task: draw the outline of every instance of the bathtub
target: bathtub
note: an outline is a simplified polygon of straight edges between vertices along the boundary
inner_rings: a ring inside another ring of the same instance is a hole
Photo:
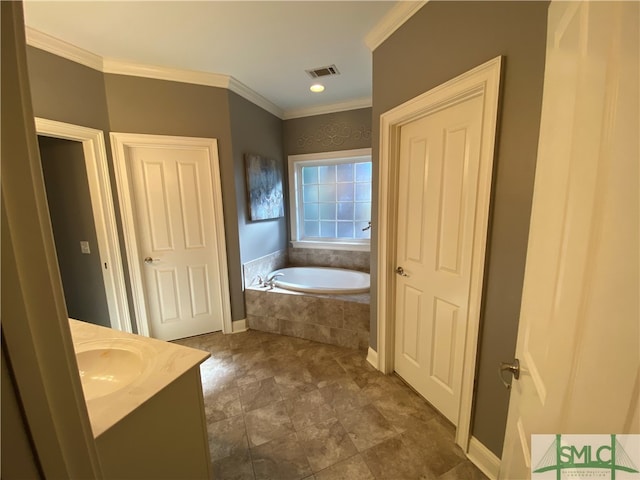
[[[370,286],[370,275],[366,273],[351,270],[336,268],[314,267],[289,267],[274,271],[269,276],[279,274],[283,274],[274,279],[276,286],[284,289],[309,293],[336,294],[352,294],[369,292]]]

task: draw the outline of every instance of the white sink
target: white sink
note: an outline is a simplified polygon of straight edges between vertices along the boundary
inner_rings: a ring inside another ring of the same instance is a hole
[[[88,401],[114,393],[130,385],[143,375],[148,369],[152,359],[147,346],[138,341],[125,339],[107,339],[76,344],[76,355],[82,386],[86,400]]]

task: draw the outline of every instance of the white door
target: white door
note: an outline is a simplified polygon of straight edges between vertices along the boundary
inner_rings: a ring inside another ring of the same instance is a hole
[[[118,162],[120,176],[129,188],[119,187],[130,193],[129,200],[124,202],[123,210],[130,210],[129,231],[128,238],[136,250],[135,255],[129,257],[135,264],[132,269],[139,272],[144,308],[137,311],[145,317],[151,337],[168,340],[221,330],[229,302],[226,276],[225,249],[220,243],[222,237],[217,230],[223,228],[220,212],[215,212],[214,193],[220,198],[220,192],[214,192],[214,182],[212,178],[212,148],[190,145],[186,139],[181,146],[179,139],[170,144],[164,137],[155,137],[157,144],[144,135],[145,142],[127,141],[121,138],[126,134],[111,134],[116,142],[116,157],[125,159]]]
[[[539,148],[520,323],[516,354],[521,363],[520,379],[513,381],[500,477],[508,480],[532,477],[531,452],[531,434],[640,433],[638,406],[640,386],[640,334],[638,300],[639,285],[638,200],[639,127],[638,38],[639,3],[635,2],[552,2],[549,7],[546,66]]]
[[[398,224],[396,265],[403,269],[397,274],[396,297],[395,371],[457,426],[460,400],[464,346],[468,315],[475,214],[478,184],[483,97],[475,97],[402,126],[400,133]]]

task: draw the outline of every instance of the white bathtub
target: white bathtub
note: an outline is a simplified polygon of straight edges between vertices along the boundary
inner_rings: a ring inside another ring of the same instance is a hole
[[[370,275],[366,273],[351,270],[336,268],[312,267],[290,267],[274,271],[269,276],[282,273],[282,276],[278,276],[275,280],[276,286],[289,290],[311,293],[336,294],[347,294],[364,293],[369,292],[370,286]]]

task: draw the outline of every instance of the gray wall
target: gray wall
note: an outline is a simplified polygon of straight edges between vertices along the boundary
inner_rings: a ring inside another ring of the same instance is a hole
[[[365,148],[372,148],[372,108],[362,108],[353,110],[291,119],[284,121],[283,134],[283,141],[285,153],[284,166],[287,203],[290,190],[288,172],[288,155],[319,153]],[[290,219],[287,212],[287,236],[290,241]]]
[[[257,222],[249,221],[244,163],[244,153],[258,153],[282,161],[284,186],[287,182],[286,155],[371,147],[371,108],[283,121],[234,93],[224,89],[176,82],[102,73],[33,47],[28,47],[28,62],[35,116],[104,130],[113,192],[117,192],[109,139],[109,131],[120,132],[217,138],[219,150],[232,312],[233,321],[245,318],[241,264],[287,247],[288,213],[282,219]],[[115,206],[118,226],[122,232],[117,201]],[[124,253],[124,241],[120,234],[121,249]],[[129,281],[126,277],[128,293],[131,298]],[[129,272],[125,263],[125,276]]]
[[[0,386],[2,393],[0,397],[1,406],[0,414],[2,418],[0,434],[5,439],[0,450],[1,477],[5,479],[35,479],[43,477],[39,463],[30,438],[29,428],[23,414],[18,391],[15,384],[3,341],[1,351],[0,374]]]
[[[247,185],[245,171],[244,155],[249,153],[262,155],[274,159],[280,166],[283,177],[283,189],[285,189],[284,168],[285,161],[282,147],[283,129],[282,120],[234,93],[230,92],[229,103],[233,151],[233,157],[237,210],[237,226],[239,234],[241,262],[245,263],[287,247],[287,205],[285,205],[285,214],[283,218],[258,221],[251,221],[249,216]]]
[[[244,304],[241,269],[235,186],[235,169],[232,151],[231,129],[229,115],[228,91],[226,89],[169,81],[113,74],[104,74],[105,86],[111,132],[120,132],[214,138],[218,139],[218,151],[222,183],[221,188],[223,201],[225,232],[231,302],[232,320],[244,319]]]
[[[33,47],[28,47],[28,65],[35,116],[104,130],[113,193],[117,192],[109,139],[109,131],[217,138],[219,151],[231,299],[232,319],[237,320],[245,318],[242,285],[239,228],[238,220],[245,210],[244,196],[236,192],[239,177],[232,143],[230,101],[233,101],[235,127],[242,129],[234,139],[241,148],[253,135],[262,139],[253,145],[259,148],[265,148],[277,155],[271,144],[281,142],[282,135],[276,124],[282,122],[257,107],[244,106],[236,99],[230,100],[231,93],[225,89],[174,82],[102,73]],[[267,143],[263,129],[275,135],[273,142]],[[121,233],[119,205],[115,202],[118,227]],[[131,298],[126,261],[124,266],[128,293]],[[249,245],[245,254],[249,259],[255,254]],[[278,238],[282,234],[269,231],[269,238]],[[242,125],[247,123],[253,125],[255,132]],[[123,238],[120,234],[121,251],[125,251]],[[133,311],[130,305],[131,315],[134,319]]]
[[[372,108],[363,108],[354,110],[285,120],[284,125],[284,147],[287,155],[315,153],[365,148],[371,148],[371,136]]]
[[[1,66],[1,133],[0,154],[2,158],[1,245],[2,252],[1,287],[2,392],[2,478],[74,478],[94,478],[99,470],[97,455],[91,441],[91,429],[78,375],[70,369],[74,361],[68,322],[59,306],[64,300],[57,279],[57,267],[50,264],[54,244],[51,229],[41,216],[46,210],[44,185],[40,176],[39,157],[28,78],[22,2],[0,2]],[[18,403],[6,409],[5,394],[11,395],[13,390]],[[8,375],[14,376],[15,384],[5,389]],[[26,445],[32,433],[38,444]],[[42,462],[43,470],[39,472],[38,461]],[[3,368],[10,364],[10,373]]]
[[[109,327],[110,319],[103,278],[85,163],[83,148],[80,142],[40,136],[38,141],[49,209],[67,310],[70,317],[96,324]],[[82,254],[79,241],[89,241],[90,254]]]
[[[102,130],[104,135],[112,190],[115,196],[117,191],[109,139],[109,122],[105,91],[104,77],[102,73],[82,65],[27,45],[27,57],[30,87],[34,116]],[[123,267],[128,298],[132,298],[127,265],[125,261]],[[122,231],[118,203],[115,202],[116,221],[119,231]],[[121,252],[125,252],[124,240],[121,235],[119,239]],[[130,318],[135,318],[133,305],[129,305]],[[132,322],[133,331],[136,332],[136,324]]]
[[[524,271],[539,127],[545,54],[547,2],[454,2],[430,1],[388,39],[373,52],[373,117],[374,185],[377,185],[377,169],[379,133],[379,116],[386,111],[498,55],[504,55],[501,114],[494,171],[493,196],[485,278],[480,347],[472,434],[497,455],[501,456],[509,395],[498,379],[497,370],[499,362],[512,359],[514,355]],[[376,347],[375,277],[377,244],[374,239],[372,247],[372,345]],[[378,193],[374,186],[374,203],[377,207]]]
[[[31,148],[35,148],[35,141],[25,129],[26,120],[32,115],[27,80],[22,74],[25,68],[24,39],[22,5],[17,2],[0,2],[1,38],[0,75],[2,100],[0,104],[1,131],[0,154],[3,160],[2,195],[0,204],[1,212],[1,228],[2,265],[0,280],[2,301],[0,314],[2,318],[0,366],[0,436],[3,440],[0,452],[0,475],[3,479],[22,478],[43,478],[21,397],[26,393],[18,388],[11,360],[17,361],[15,354],[11,358],[8,349],[21,352],[27,350],[18,337],[12,337],[16,324],[30,329],[26,315],[17,314],[20,310],[18,304],[24,305],[17,268],[8,216],[11,199],[5,185],[11,180],[10,185],[17,188],[18,193],[28,191],[29,185],[15,173],[19,164],[28,165]],[[42,232],[34,228],[30,237],[35,241],[41,241]],[[28,222],[35,222],[35,218],[26,218],[27,228],[32,227]],[[45,261],[36,264],[46,268]],[[31,172],[27,169],[26,173],[29,179]],[[47,299],[47,292],[43,290],[43,296]],[[53,340],[53,348],[59,347]],[[14,200],[16,206],[21,205]]]
[[[505,55],[502,114],[496,161],[483,316],[474,427],[473,434],[499,456],[501,452],[508,395],[498,381],[495,372],[497,362],[513,357],[522,284],[535,161],[541,98],[547,4],[543,2],[433,2],[428,3],[377,49],[373,56],[373,113],[366,109],[284,121],[283,134],[285,155],[340,150],[373,146],[376,164],[380,114],[469,69],[500,54]],[[235,135],[232,130],[251,120],[250,110],[228,92],[216,88],[105,74],[29,47],[29,64],[35,115],[106,130],[146,133],[214,137],[219,141],[233,319],[244,318],[240,264],[262,251],[252,240],[240,246],[239,230],[264,233],[270,238],[280,238],[282,221],[272,222],[277,228],[249,225],[240,221],[246,213],[246,194],[236,189],[240,184],[238,160],[252,143],[248,134]],[[372,244],[372,280],[375,293],[375,238]],[[372,298],[372,332],[376,331],[375,298]],[[346,139],[341,139],[340,126],[345,123],[350,129]],[[275,130],[269,118],[255,123]],[[273,147],[267,142],[256,145],[266,150]],[[378,173],[374,167],[374,186]],[[374,187],[374,205],[378,194]],[[375,333],[371,343],[376,348]]]
[[[103,130],[108,138],[109,124],[103,74],[100,72],[41,50],[28,46],[27,53],[29,76],[34,112],[35,116],[93,128]]]

